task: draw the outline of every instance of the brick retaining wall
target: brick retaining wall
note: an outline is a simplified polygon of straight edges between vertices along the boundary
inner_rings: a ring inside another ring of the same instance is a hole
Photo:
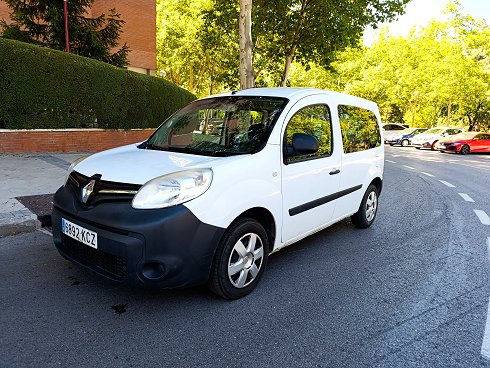
[[[155,129],[128,130],[76,129],[68,129],[66,130],[0,130],[0,153],[42,152],[95,152],[124,145],[142,141],[148,138]]]

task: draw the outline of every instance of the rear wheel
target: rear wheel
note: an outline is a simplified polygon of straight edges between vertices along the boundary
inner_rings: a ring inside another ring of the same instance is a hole
[[[365,193],[360,206],[358,212],[351,216],[351,220],[355,227],[360,228],[365,228],[369,227],[373,223],[377,213],[378,203],[378,190],[375,185],[371,184]]]
[[[419,150],[422,148],[420,147],[414,147]]]
[[[403,141],[402,139],[401,146],[403,147],[407,147],[409,143],[408,140],[404,139]]]
[[[465,144],[465,146],[464,144],[460,150],[460,153],[464,155],[469,153],[470,152],[470,148],[469,145]]]
[[[255,288],[261,277],[266,267],[268,258],[269,243],[267,234],[261,224],[254,220],[249,218],[244,218],[236,222],[229,227],[220,243],[215,256],[208,285],[211,291],[226,299],[238,299],[250,293]]]

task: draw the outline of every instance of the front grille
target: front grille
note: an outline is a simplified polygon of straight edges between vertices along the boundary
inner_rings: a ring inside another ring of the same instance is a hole
[[[62,251],[67,255],[77,261],[91,268],[96,269],[98,268],[110,274],[114,277],[121,280],[127,278],[127,258],[113,255],[109,253],[96,249],[92,248],[69,237],[63,234],[62,235]]]
[[[100,176],[88,177],[81,174],[73,170],[69,177],[68,184],[80,200],[81,196],[81,192],[83,187],[89,183],[93,179],[97,179],[91,195],[87,203],[93,205],[103,201],[123,201],[130,202],[141,187],[141,185],[115,182],[100,180]]]

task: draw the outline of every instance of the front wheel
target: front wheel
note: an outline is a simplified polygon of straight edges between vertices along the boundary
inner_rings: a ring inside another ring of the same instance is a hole
[[[470,151],[470,147],[466,144],[460,149],[460,153],[464,155],[468,154]]]
[[[404,139],[403,141],[402,139],[401,146],[403,147],[407,147],[409,144],[408,140]]]
[[[436,148],[435,148],[438,141],[434,141],[431,146],[431,150],[436,150]]]
[[[226,232],[218,247],[213,264],[209,281],[208,286],[214,293],[226,299],[237,299],[245,296],[251,292],[257,285],[266,267],[268,258],[269,242],[267,234],[262,225],[250,218],[244,218],[232,224]]]
[[[378,190],[375,185],[371,184],[366,191],[360,205],[358,212],[351,216],[351,220],[355,227],[360,228],[365,228],[369,227],[373,223],[377,213],[378,203]]]

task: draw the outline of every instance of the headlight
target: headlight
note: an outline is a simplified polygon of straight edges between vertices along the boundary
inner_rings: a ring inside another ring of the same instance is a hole
[[[67,182],[69,177],[73,170],[75,166],[88,157],[90,156],[83,156],[77,159],[70,165],[66,175],[65,177],[64,184],[65,186]]]
[[[136,209],[153,209],[169,207],[183,203],[193,199],[201,195],[206,192],[210,185],[212,180],[213,174],[211,169],[197,169],[191,170],[183,171],[167,175],[161,176],[151,180],[142,186],[133,199],[132,203],[132,207]]]

